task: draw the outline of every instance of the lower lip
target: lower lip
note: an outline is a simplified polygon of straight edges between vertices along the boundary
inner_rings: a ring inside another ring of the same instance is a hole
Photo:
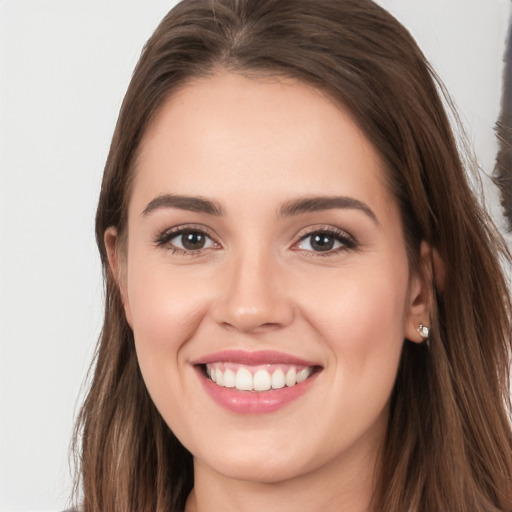
[[[304,395],[310,388],[319,373],[312,374],[309,378],[302,382],[293,386],[272,390],[260,392],[250,391],[241,391],[234,388],[229,388],[218,385],[205,376],[201,369],[197,368],[202,383],[206,391],[217,404],[230,411],[240,414],[261,414],[274,412],[284,407]]]

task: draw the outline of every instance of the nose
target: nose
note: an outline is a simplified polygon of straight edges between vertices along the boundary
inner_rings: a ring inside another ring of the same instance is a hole
[[[282,270],[277,263],[268,254],[258,254],[254,253],[241,255],[228,263],[221,279],[221,289],[212,309],[213,317],[217,323],[229,328],[246,333],[255,333],[282,328],[290,324],[293,320],[294,312],[292,301],[288,298]]]

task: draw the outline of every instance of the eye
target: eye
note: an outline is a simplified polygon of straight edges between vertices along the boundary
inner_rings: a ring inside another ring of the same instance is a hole
[[[319,253],[325,253],[324,255],[336,254],[341,251],[356,248],[357,245],[354,239],[342,230],[329,229],[320,229],[312,231],[301,237],[299,241],[295,244],[294,249]]]
[[[155,241],[157,246],[167,248],[173,251],[173,253],[189,254],[194,253],[198,253],[202,250],[211,248],[215,249],[220,247],[218,243],[213,240],[204,230],[185,227],[180,228],[173,228],[162,233]]]
[[[169,242],[176,247],[182,249],[188,250],[190,251],[203,249],[209,247],[213,245],[213,241],[209,237],[203,233],[198,231],[187,231],[180,234],[170,239]]]

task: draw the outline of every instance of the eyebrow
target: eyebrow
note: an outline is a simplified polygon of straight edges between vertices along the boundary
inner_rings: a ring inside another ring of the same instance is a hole
[[[288,217],[313,212],[334,209],[353,209],[360,210],[365,214],[378,225],[377,217],[371,208],[363,202],[354,198],[345,196],[312,196],[287,201],[280,207],[279,214],[282,217]],[[158,209],[165,208],[174,208],[217,216],[223,216],[223,208],[218,202],[198,196],[188,196],[169,194],[164,194],[153,199],[148,204],[142,213],[145,216]]]
[[[365,214],[378,225],[377,217],[371,208],[363,202],[354,198],[345,196],[313,196],[311,197],[305,197],[288,201],[283,204],[279,212],[280,216],[285,217],[307,213],[332,209],[354,209],[362,211]]]
[[[158,209],[165,208],[175,208],[190,211],[209,214],[215,216],[219,216],[223,215],[223,210],[220,204],[215,201],[198,196],[187,196],[168,194],[164,194],[150,201],[142,213],[145,216]]]

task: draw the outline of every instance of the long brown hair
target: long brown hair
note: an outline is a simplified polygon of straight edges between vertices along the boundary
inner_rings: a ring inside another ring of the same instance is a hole
[[[126,234],[127,208],[135,159],[144,132],[167,97],[194,77],[212,75],[220,69],[252,76],[275,74],[300,79],[332,95],[348,108],[380,154],[401,213],[411,262],[417,265],[420,241],[427,240],[443,261],[443,276],[431,276],[435,299],[429,348],[406,341],[391,402],[389,425],[373,503],[376,512],[512,511],[512,463],[509,391],[509,369],[511,342],[511,302],[499,257],[509,257],[504,244],[468,186],[464,167],[439,92],[443,88],[409,33],[391,15],[370,0],[184,0],[165,17],[145,47],[123,102],[106,164],[96,219],[96,236],[104,268],[106,287],[105,316],[90,389],[77,422],[76,441],[80,448],[80,471],[85,512],[181,511],[193,484],[192,458],[163,421],[148,395],[137,364],[133,335],[126,321],[117,284],[109,269],[104,242],[105,229],[114,225],[122,238]]]

